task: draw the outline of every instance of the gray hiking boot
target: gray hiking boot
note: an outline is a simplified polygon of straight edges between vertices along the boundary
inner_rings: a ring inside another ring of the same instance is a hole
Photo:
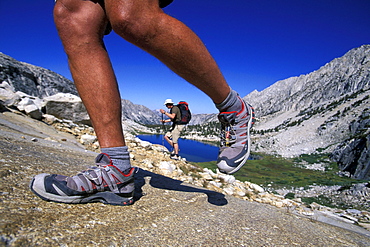
[[[228,174],[232,174],[238,171],[245,163],[249,156],[250,152],[250,130],[255,121],[254,114],[254,109],[242,99],[238,97],[242,102],[242,108],[240,112],[235,111],[231,112],[221,112],[218,116],[219,120],[221,123],[221,137],[220,150],[217,162],[217,165],[220,172]]]
[[[96,159],[96,165],[98,166],[82,172],[72,177],[54,174],[50,175],[45,173],[37,175],[33,178],[30,184],[30,190],[43,200],[64,203],[87,203],[100,202],[113,205],[129,205],[133,204],[134,180],[135,168],[130,168],[125,174],[113,165],[111,159],[105,154],[99,154]]]

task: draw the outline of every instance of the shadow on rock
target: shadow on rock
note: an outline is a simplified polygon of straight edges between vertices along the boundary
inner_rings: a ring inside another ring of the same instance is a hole
[[[138,202],[143,195],[142,187],[145,185],[145,177],[150,177],[150,181],[149,184],[153,187],[161,189],[170,190],[180,191],[185,192],[193,192],[202,193],[206,194],[208,198],[208,202],[214,205],[219,206],[223,206],[228,204],[228,202],[223,194],[218,192],[208,190],[194,187],[182,184],[183,182],[179,180],[173,179],[162,175],[156,174],[140,168],[137,168],[137,172],[135,176],[135,193],[134,200]]]

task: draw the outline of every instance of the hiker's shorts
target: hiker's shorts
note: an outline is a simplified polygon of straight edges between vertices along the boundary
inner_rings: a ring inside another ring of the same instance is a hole
[[[162,9],[163,8],[167,6],[174,1],[172,0],[159,0],[159,5]]]
[[[174,129],[173,129],[169,132],[166,133],[166,137],[167,136],[172,139],[173,144],[174,143],[178,143],[178,140],[183,129],[184,129],[185,125],[175,125]]]

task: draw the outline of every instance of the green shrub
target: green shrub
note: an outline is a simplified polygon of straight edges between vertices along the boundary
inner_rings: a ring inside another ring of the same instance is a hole
[[[295,198],[295,194],[291,192],[290,192],[286,194],[284,198],[287,199],[294,199]]]

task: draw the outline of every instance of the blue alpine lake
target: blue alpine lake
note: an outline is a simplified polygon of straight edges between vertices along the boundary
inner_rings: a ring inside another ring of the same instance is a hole
[[[185,139],[180,138],[178,142],[180,148],[179,155],[184,158],[188,161],[195,162],[206,162],[213,161],[217,160],[219,149],[218,147],[203,143],[198,141]],[[150,142],[150,143],[163,145],[170,151],[172,151],[172,147],[163,139],[163,135],[138,135],[137,137],[142,140]]]

